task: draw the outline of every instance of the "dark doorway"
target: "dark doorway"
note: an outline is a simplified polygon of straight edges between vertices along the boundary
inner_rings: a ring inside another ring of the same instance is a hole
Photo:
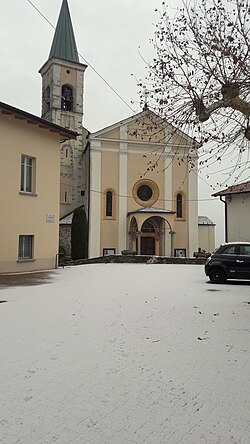
[[[155,255],[155,238],[151,237],[141,237],[141,255]]]

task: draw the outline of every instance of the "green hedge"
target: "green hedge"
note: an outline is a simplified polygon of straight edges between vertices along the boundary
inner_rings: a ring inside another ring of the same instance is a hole
[[[86,215],[85,211],[83,207],[79,207],[74,210],[71,228],[71,256],[73,260],[87,258],[88,254],[88,227]]]

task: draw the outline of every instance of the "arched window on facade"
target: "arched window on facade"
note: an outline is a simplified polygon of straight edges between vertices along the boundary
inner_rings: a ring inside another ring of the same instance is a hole
[[[113,195],[112,191],[107,191],[106,194],[106,216],[108,216],[112,217],[113,209]]]
[[[183,197],[181,193],[178,193],[176,197],[176,217],[178,218],[182,218],[183,216]]]
[[[69,111],[73,111],[73,92],[72,88],[68,85],[63,85],[62,88],[61,108],[63,110]]]

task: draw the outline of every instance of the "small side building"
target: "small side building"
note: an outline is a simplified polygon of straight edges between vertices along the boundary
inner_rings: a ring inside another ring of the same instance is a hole
[[[203,251],[207,253],[211,253],[214,251],[215,247],[215,224],[206,216],[198,216],[198,251]]]
[[[59,249],[61,253],[67,257],[71,257],[71,231],[74,212],[74,211],[59,220]],[[84,204],[77,208],[82,208],[85,210]]]
[[[250,181],[231,186],[226,189],[216,193],[211,196],[216,197],[220,197],[220,200],[224,203],[225,207],[225,241],[228,242],[241,241],[246,242],[250,242],[250,226],[249,222],[250,216]]]
[[[70,257],[71,255],[71,229],[73,216],[73,212],[71,212],[71,213],[59,220],[59,249],[61,253],[65,255]]]
[[[55,268],[58,249],[59,214],[60,174],[60,143],[70,139],[76,139],[77,133],[69,130],[28,113],[22,110],[0,102],[0,131],[1,135],[0,148],[0,176],[1,184],[0,191],[1,213],[0,237],[1,241],[0,256],[0,273],[23,272]]]

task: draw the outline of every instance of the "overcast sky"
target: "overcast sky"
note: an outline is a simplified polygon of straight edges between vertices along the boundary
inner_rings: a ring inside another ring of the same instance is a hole
[[[95,131],[132,115],[134,111],[140,111],[136,78],[143,78],[147,73],[145,60],[150,61],[154,55],[154,50],[148,40],[154,36],[154,25],[158,20],[158,13],[154,10],[162,5],[160,0],[68,0],[79,54],[85,58],[79,61],[92,65],[129,105],[124,104],[96,73],[89,66],[85,74],[84,112],[85,112],[83,124],[91,132]],[[48,58],[54,33],[54,29],[48,23],[34,8],[27,0],[9,0],[1,3],[0,52],[1,67],[0,100],[29,112],[41,116],[41,78],[38,71]],[[224,205],[216,199],[211,197],[212,190],[210,186],[212,182],[208,182],[203,174],[199,184],[199,214],[208,216],[216,223],[217,243],[224,241]],[[32,2],[55,27],[63,0],[32,0]],[[172,8],[176,8],[176,1],[172,0]],[[139,47],[144,60],[139,54]]]

